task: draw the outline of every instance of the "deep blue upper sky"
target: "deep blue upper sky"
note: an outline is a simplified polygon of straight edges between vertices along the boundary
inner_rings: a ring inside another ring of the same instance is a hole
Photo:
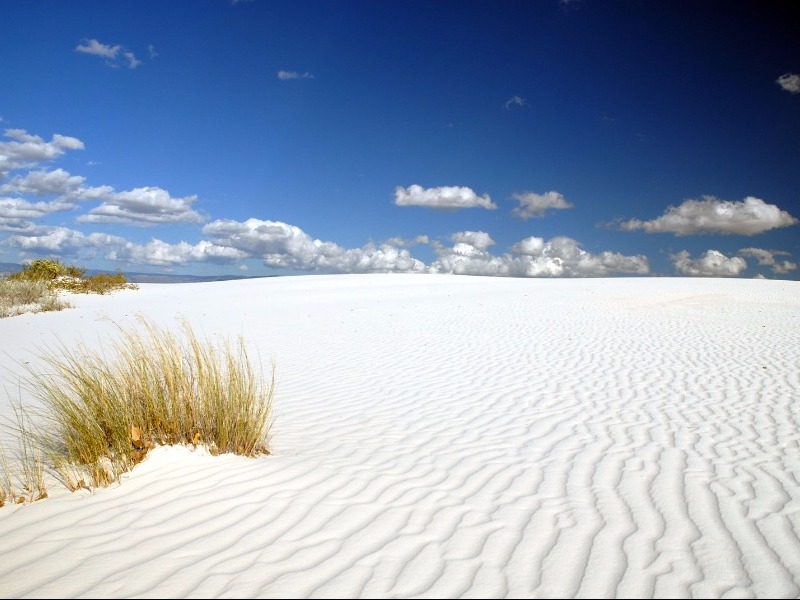
[[[682,275],[800,278],[800,35],[788,2],[604,2],[592,0],[466,1],[203,0],[84,2],[21,0],[0,3],[0,77],[0,261],[16,262],[47,255],[92,268],[205,274],[242,273],[425,271],[527,276]]]

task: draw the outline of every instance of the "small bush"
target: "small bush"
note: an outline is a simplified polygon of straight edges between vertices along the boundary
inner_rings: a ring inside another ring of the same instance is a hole
[[[14,316],[22,313],[60,310],[71,305],[58,297],[58,291],[66,291],[74,293],[92,293],[103,294],[122,289],[138,289],[137,285],[128,282],[124,274],[120,272],[113,274],[98,274],[90,277],[85,276],[85,269],[65,264],[55,259],[38,259],[25,266],[21,271],[13,273],[4,278],[0,278],[0,317]]]
[[[271,408],[274,391],[274,372],[269,386],[260,386],[241,338],[235,345],[225,340],[218,347],[200,340],[187,323],[183,324],[183,339],[140,318],[145,332],[121,329],[121,338],[115,345],[113,354],[91,352],[82,347],[74,351],[60,347],[58,353],[44,353],[42,357],[49,370],[45,373],[29,371],[30,390],[44,408],[34,432],[29,419],[26,434],[36,441],[24,448],[33,457],[39,450],[47,458],[62,482],[71,490],[83,487],[108,485],[138,463],[153,446],[168,444],[204,445],[211,453],[228,452],[249,456],[268,453],[267,437],[271,423]]]
[[[59,298],[57,292],[51,289],[45,281],[6,279],[0,279],[0,318],[18,315],[26,312],[57,311],[66,308],[71,305]]]
[[[112,291],[123,289],[136,289],[139,287],[134,284],[128,283],[127,278],[120,272],[113,274],[99,274],[89,277],[85,277],[77,278],[69,277],[58,280],[53,284],[56,288],[76,293],[90,293],[105,294]]]
[[[84,276],[85,269],[67,265],[55,259],[37,259],[28,264],[20,271],[9,275],[9,279],[21,281],[51,281],[55,280],[59,277],[72,277],[79,278]]]

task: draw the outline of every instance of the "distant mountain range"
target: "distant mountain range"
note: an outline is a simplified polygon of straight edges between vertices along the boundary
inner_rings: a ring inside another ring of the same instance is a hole
[[[126,278],[133,283],[179,283],[202,282],[234,280],[268,277],[275,277],[278,275],[251,276],[233,275],[204,276],[200,275],[164,274],[160,274],[122,271]],[[0,262],[0,275],[8,274],[19,271],[23,268],[23,265],[14,263]],[[86,274],[91,275],[106,273],[114,274],[116,271],[93,270],[87,269]]]

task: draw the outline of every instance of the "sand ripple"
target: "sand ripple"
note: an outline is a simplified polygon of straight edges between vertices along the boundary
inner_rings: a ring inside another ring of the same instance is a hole
[[[740,597],[791,598],[800,596],[800,309],[796,282],[725,281],[665,279],[542,281],[426,276],[336,276],[145,287],[136,307],[109,302],[102,308],[118,319],[137,310],[166,321],[181,313],[211,332],[243,333],[265,361],[275,360],[279,378],[273,457],[251,460],[228,456],[214,458],[182,449],[161,449],[116,487],[89,494],[63,495],[16,510],[0,509],[0,596],[5,597],[437,597]],[[0,329],[3,349],[21,352],[22,341],[7,342]],[[55,327],[60,322],[38,319],[33,327]],[[77,318],[80,310],[62,314],[60,323]]]

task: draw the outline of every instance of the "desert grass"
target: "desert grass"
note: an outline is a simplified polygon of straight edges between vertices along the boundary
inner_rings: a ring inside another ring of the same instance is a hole
[[[17,497],[14,484],[12,477],[13,472],[9,464],[9,461],[4,446],[0,443],[0,508],[10,501],[14,501]]]
[[[71,305],[59,297],[57,291],[50,288],[45,281],[35,281],[15,280],[3,277],[0,281],[0,318],[14,316],[28,312],[59,311]]]
[[[41,449],[37,448],[34,443],[34,439],[29,428],[30,421],[26,410],[19,404],[14,404],[13,409],[15,421],[11,428],[16,435],[16,451],[10,459],[5,447],[0,443],[0,508],[7,502],[21,503],[39,500],[47,497],[45,478],[46,469]]]
[[[251,362],[243,340],[219,339],[216,344],[198,337],[186,321],[177,331],[160,328],[140,316],[137,327],[126,329],[117,325],[120,335],[110,352],[89,350],[83,344],[74,350],[59,344],[56,349],[40,353],[44,370],[27,368],[27,387],[40,406],[36,413],[18,410],[16,415],[22,437],[27,439],[23,464],[25,484],[35,489],[39,475],[37,457],[44,457],[56,478],[71,490],[104,486],[116,481],[145,457],[148,451],[158,445],[181,444],[206,447],[211,454],[227,452],[248,456],[267,454],[275,380],[273,367],[270,383],[263,384]]]
[[[65,264],[56,259],[41,259],[33,261],[18,271],[0,279],[0,318],[19,315],[28,312],[40,312],[61,310],[71,305],[59,296],[60,290],[75,293],[92,293],[103,294],[122,289],[137,289],[136,285],[128,282],[126,277],[120,272],[113,274],[99,274],[87,277],[83,268]]]

